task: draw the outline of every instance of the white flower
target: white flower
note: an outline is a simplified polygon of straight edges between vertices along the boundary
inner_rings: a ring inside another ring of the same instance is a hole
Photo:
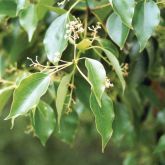
[[[74,20],[69,22],[66,26],[67,30],[66,31],[66,36],[65,34],[64,38],[70,38],[74,40],[79,39],[79,33],[83,33],[84,31],[84,29],[80,19],[78,18],[74,18]]]
[[[105,81],[105,87],[107,88],[114,87],[114,86],[113,82],[112,84],[109,78],[106,78]]]

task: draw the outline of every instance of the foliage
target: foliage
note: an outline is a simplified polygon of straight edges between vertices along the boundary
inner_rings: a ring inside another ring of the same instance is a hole
[[[95,121],[96,129],[101,136],[102,142],[102,152],[105,148],[111,137],[111,144],[125,151],[123,155],[124,159],[124,164],[151,164],[156,162],[165,163],[165,159],[162,155],[164,144],[164,105],[163,99],[165,95],[164,83],[165,71],[164,67],[165,63],[164,45],[165,47],[164,8],[165,4],[164,0],[157,1],[151,0],[104,0],[100,1],[94,0],[66,0],[62,1],[48,0],[0,0],[0,29],[1,33],[0,40],[0,58],[1,62],[0,69],[1,74],[0,81],[0,113],[10,101],[13,92],[13,97],[10,111],[5,120],[11,119],[13,128],[15,119],[23,116],[29,119],[29,126],[27,131],[38,137],[44,146],[49,137],[53,134],[58,138],[69,144],[74,142],[78,127],[80,122],[85,122],[88,118],[91,123]]]

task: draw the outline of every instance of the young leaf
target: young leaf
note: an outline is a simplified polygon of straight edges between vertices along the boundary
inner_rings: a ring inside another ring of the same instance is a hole
[[[106,72],[103,65],[98,61],[93,59],[87,58],[85,61],[85,65],[88,71],[88,77],[92,85],[91,87],[93,92],[96,97],[96,99],[100,107],[101,107],[101,99],[105,89]]]
[[[24,28],[28,35],[28,37],[29,43],[31,41],[34,33],[36,29],[38,22],[37,11],[37,7],[33,4],[30,5],[25,9],[21,12],[19,18],[21,26]]]
[[[138,3],[135,10],[135,14],[133,20],[133,27],[135,31],[135,33],[139,42],[140,46],[140,51],[142,51],[145,47],[147,43],[148,40],[151,36],[154,31],[155,27],[159,24],[160,18],[160,11],[156,3],[153,1],[143,2],[143,1]]]
[[[44,44],[48,59],[53,63],[57,63],[60,59],[63,52],[66,48],[67,47],[68,39],[67,39],[64,37],[66,33],[66,25],[68,22],[68,13],[65,13],[54,20],[53,22],[49,27],[46,33],[44,40]]]
[[[40,140],[43,146],[44,145],[46,144],[46,142],[53,132],[56,124],[56,121],[55,114],[52,108],[46,103],[42,101],[40,101],[32,117],[32,123],[35,133]]]
[[[0,114],[1,112],[8,101],[14,89],[14,86],[10,86],[5,88],[4,88],[0,90]]]
[[[12,1],[8,0],[3,0],[5,1],[0,1],[0,15],[5,16],[15,17],[16,15],[16,3]]]
[[[113,3],[112,7],[113,7],[115,12],[119,15],[123,23],[130,28],[132,28],[132,19],[134,14],[135,4],[135,0],[112,0],[112,5]]]
[[[122,23],[121,18],[114,13],[110,15],[107,21],[106,25],[108,32],[108,33],[110,37],[121,49],[123,48],[129,33],[129,28],[125,25]]]
[[[105,49],[104,50],[104,51],[107,57],[112,64],[113,67],[120,80],[120,81],[124,92],[126,85],[126,84],[123,76],[121,67],[116,57],[114,56],[116,55],[114,55],[109,51]]]
[[[22,115],[26,114],[29,110],[33,109],[37,105],[39,101],[41,96],[44,95],[48,88],[50,82],[50,78],[47,74],[41,73],[35,73],[22,80],[20,84],[15,90],[14,92],[12,106],[9,114],[6,119],[15,118],[21,115]]]
[[[62,113],[62,112],[64,105],[68,90],[69,84],[71,80],[71,74],[68,74],[64,76],[61,81],[57,90],[56,106],[57,110],[58,118],[58,124],[60,127],[60,121]]]
[[[91,94],[90,100],[90,104],[91,110],[92,110],[95,117],[96,128],[99,134],[101,135],[102,139],[102,152],[104,152],[104,150],[107,144],[111,137],[113,132],[112,125],[114,119],[114,115],[113,104],[110,98],[104,93],[101,100],[102,107],[99,107],[98,103],[94,94],[92,92]]]
[[[92,42],[87,38],[84,39],[77,44],[77,48],[82,51],[83,51],[88,48],[90,47]]]

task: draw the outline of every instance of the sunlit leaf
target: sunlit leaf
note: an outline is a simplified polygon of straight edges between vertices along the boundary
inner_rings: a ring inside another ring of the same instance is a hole
[[[18,87],[16,88],[14,92],[12,106],[9,114],[6,119],[15,118],[21,115],[23,115],[27,113],[30,110],[36,107],[39,101],[41,96],[44,95],[48,88],[50,82],[50,78],[47,74],[41,73],[35,73],[22,80]]]
[[[105,89],[106,72],[103,65],[98,61],[96,60],[87,58],[85,61],[85,65],[88,71],[88,77],[90,81],[92,86],[91,87],[93,92],[96,97],[97,103],[98,101],[99,106],[101,106],[101,99]]]
[[[66,30],[66,25],[68,22],[68,13],[66,13],[62,15],[55,19],[49,27],[46,33],[44,40],[44,44],[48,59],[53,63],[57,63],[60,59],[63,52],[67,46],[68,41],[69,40],[65,38]]]
[[[20,13],[19,18],[21,26],[24,28],[28,35],[28,37],[29,43],[31,41],[34,33],[36,29],[38,24],[37,9],[35,5],[33,4],[30,5]]]
[[[130,28],[132,28],[132,20],[134,13],[135,4],[135,0],[112,0],[110,2],[112,1],[112,7],[113,7],[115,12],[119,15],[123,23]]]

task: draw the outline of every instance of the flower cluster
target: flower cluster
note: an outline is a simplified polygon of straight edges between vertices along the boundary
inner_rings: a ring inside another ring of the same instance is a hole
[[[66,2],[67,1],[71,1],[69,0],[63,0],[62,2],[58,2],[57,5],[60,6],[64,5]]]
[[[93,38],[94,41],[98,33],[98,30],[101,29],[100,23],[98,22],[96,26],[92,25],[91,27],[88,27],[88,30],[92,32],[91,35]]]
[[[123,64],[121,66],[123,75],[126,77],[128,76],[128,71],[129,67],[128,63]]]
[[[70,21],[66,26],[66,29],[67,27],[66,33],[64,37],[66,38],[70,38],[74,40],[75,41],[77,39],[79,39],[79,34],[84,32],[84,29],[80,19],[78,18],[74,18],[74,21]]]
[[[109,78],[106,78],[105,81],[105,87],[107,88],[114,87],[114,84],[111,82]]]

